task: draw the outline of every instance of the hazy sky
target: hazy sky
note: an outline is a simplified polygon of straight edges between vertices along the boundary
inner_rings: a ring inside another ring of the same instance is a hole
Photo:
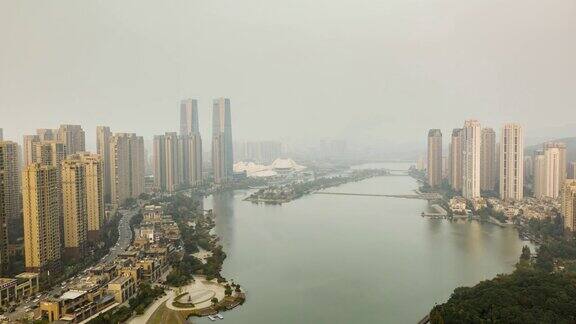
[[[199,98],[202,135],[209,137],[211,98],[219,96],[231,97],[234,138],[239,139],[347,138],[353,141],[411,143],[424,144],[427,128],[440,128],[447,132],[471,117],[497,128],[505,121],[517,121],[526,126],[527,132],[576,123],[576,0],[206,0],[170,1],[52,1],[0,0],[0,123],[6,138],[15,138],[41,127],[55,127],[60,123],[81,123],[92,143],[96,125],[110,125],[114,131],[133,131],[148,137],[166,131],[178,131],[178,101],[185,97]]]

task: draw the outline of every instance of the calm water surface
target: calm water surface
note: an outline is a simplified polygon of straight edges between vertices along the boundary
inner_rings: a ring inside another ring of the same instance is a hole
[[[213,208],[216,214],[216,232],[221,238],[228,257],[224,263],[223,276],[237,280],[247,292],[247,301],[243,306],[224,314],[226,323],[415,323],[425,315],[435,303],[442,303],[448,298],[455,287],[474,284],[497,274],[511,271],[518,259],[523,243],[514,229],[464,221],[456,222],[423,218],[419,214],[428,207],[426,201],[390,198],[351,196],[310,195],[282,206],[255,205],[241,200],[248,195],[248,191],[237,191],[218,195],[205,199],[205,208]],[[374,178],[329,189],[328,191],[385,194],[408,194],[418,187],[416,181],[408,177],[395,176]],[[210,323],[206,318],[194,322]]]

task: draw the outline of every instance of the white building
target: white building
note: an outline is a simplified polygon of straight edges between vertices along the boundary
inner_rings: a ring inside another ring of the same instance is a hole
[[[481,196],[480,191],[480,181],[481,131],[480,123],[476,120],[469,120],[465,122],[463,129],[463,197],[467,199],[479,198]]]

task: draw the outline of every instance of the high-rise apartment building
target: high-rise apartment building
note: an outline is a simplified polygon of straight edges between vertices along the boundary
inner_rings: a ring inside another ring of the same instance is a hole
[[[85,248],[88,241],[94,242],[99,240],[100,236],[100,230],[104,220],[103,181],[103,164],[101,156],[84,152],[71,155],[62,163],[62,181],[63,191],[65,250],[67,257],[76,258]]]
[[[480,162],[481,170],[480,174],[481,180],[481,190],[486,191],[494,191],[496,184],[496,154],[497,154],[495,150],[496,146],[496,138],[495,131],[491,128],[483,128],[481,134],[482,137],[481,142],[481,164]]]
[[[77,261],[86,253],[88,240],[87,235],[88,220],[86,184],[86,169],[82,162],[70,155],[62,164],[61,171],[62,187],[63,203],[62,207],[63,211],[63,229],[64,259]]]
[[[145,171],[144,148],[143,138],[134,134],[120,133],[115,133],[110,140],[110,153],[111,203],[117,205],[121,205],[129,198],[137,198],[140,194],[144,192],[144,179]]]
[[[428,135],[428,145],[427,162],[427,166],[428,184],[432,187],[437,187],[441,185],[442,181],[442,132],[438,129],[430,129]]]
[[[524,158],[523,131],[521,126],[517,124],[505,124],[502,129],[500,145],[500,198],[503,200],[523,200],[524,171]]]
[[[0,141],[3,141],[3,130],[4,129],[0,128]]]
[[[30,164],[35,163],[36,159],[35,150],[35,144],[39,142],[41,140],[40,139],[39,135],[24,135],[23,140],[23,158],[24,166],[26,166]]]
[[[50,165],[42,165],[38,163],[34,163],[27,166],[23,172],[22,181],[22,193],[23,201],[25,268],[29,272],[38,272],[44,275],[58,271],[61,266],[61,249],[60,204],[58,188],[58,168]]]
[[[18,152],[18,146],[15,142],[7,141],[0,141],[0,274],[6,275],[9,260],[8,251],[8,230],[17,231],[21,230],[21,218],[20,214],[21,206],[21,199],[19,187]]]
[[[60,125],[60,127],[58,130],[58,140],[65,144],[66,148],[66,154],[69,155],[79,152],[85,152],[85,133],[80,125]]]
[[[171,192],[175,191],[182,183],[182,178],[181,173],[183,169],[180,156],[181,151],[179,138],[176,133],[172,132],[154,138],[155,144],[154,142],[155,179],[158,179],[156,184],[159,189]]]
[[[453,130],[451,138],[450,148],[449,153],[449,181],[453,190],[458,192],[462,192],[463,172],[462,174],[463,168],[463,143],[464,145],[463,136],[463,130],[459,128]]]
[[[463,197],[469,199],[477,198],[481,197],[480,190],[480,160],[481,138],[481,130],[480,123],[476,120],[469,120],[465,122],[463,129]]]
[[[546,143],[544,146],[545,172],[545,184],[543,188],[543,197],[558,198],[561,190],[566,179],[566,146],[562,143]]]
[[[219,98],[213,100],[212,122],[212,165],[215,183],[220,184],[232,180],[233,176],[233,159],[232,136],[231,120],[230,101],[228,98]]]
[[[534,153],[533,162],[533,189],[534,197],[541,199],[546,196],[546,182],[547,184],[546,177],[546,158],[542,150],[538,150]]]
[[[39,163],[43,165],[50,165],[55,167],[60,168],[62,162],[66,158],[67,152],[65,145],[59,141],[52,140],[50,141],[43,141],[36,143],[34,143],[33,148],[34,152],[33,155],[34,159],[33,163]]]
[[[110,150],[110,139],[112,135],[109,127],[105,126],[97,126],[96,130],[97,148],[97,154],[101,157],[102,161],[103,169],[103,177],[104,203],[111,203],[111,189]]]
[[[570,231],[574,231],[576,224],[576,180],[566,180],[562,192],[562,215],[564,219],[564,227]]]
[[[37,128],[36,133],[38,136],[40,141],[53,141],[58,140],[58,136],[59,130],[57,129],[38,129]]]

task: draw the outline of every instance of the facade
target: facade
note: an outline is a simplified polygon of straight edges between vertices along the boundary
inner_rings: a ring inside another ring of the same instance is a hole
[[[496,136],[494,130],[491,128],[483,128],[481,134],[482,138],[481,143],[481,170],[480,174],[481,178],[481,191],[494,191],[496,186],[496,177],[497,175],[495,162],[496,164]]]
[[[564,227],[570,231],[574,231],[576,224],[576,180],[566,180],[564,186],[562,193],[562,215],[564,219]]]
[[[463,167],[463,143],[464,145],[463,137],[463,130],[459,128],[453,130],[451,138],[449,157],[449,181],[451,186],[454,191],[460,192],[462,191],[463,173],[462,175]]]
[[[524,171],[524,158],[523,131],[521,126],[517,124],[506,124],[502,129],[500,149],[500,198],[503,200],[514,200],[518,201],[523,199]]]
[[[97,126],[96,132],[97,144],[97,152],[100,156],[102,160],[103,168],[103,177],[104,203],[111,203],[111,186],[110,153],[110,139],[112,135],[109,127],[105,126]]]
[[[12,229],[14,230],[18,229],[21,222],[20,212],[21,206],[21,198],[19,190],[18,148],[18,146],[15,142],[7,141],[0,141],[0,274],[5,274],[8,267],[9,258],[8,255],[8,230]]]
[[[23,173],[22,182],[23,211],[24,219],[24,238],[25,266],[27,272],[37,272],[44,275],[52,271],[58,271],[61,265],[60,224],[60,201],[58,189],[58,169],[53,166],[35,163],[26,167]]]
[[[437,187],[441,185],[442,181],[442,132],[438,129],[431,129],[428,134],[428,143],[427,164],[428,184],[432,187]]]
[[[219,98],[213,100],[213,110],[212,115],[213,119],[212,128],[212,165],[215,183],[220,184],[228,182],[233,179],[233,159],[232,136],[231,121],[230,100],[227,98]]]
[[[145,173],[144,150],[143,138],[134,134],[122,133],[115,133],[110,140],[110,154],[111,202],[117,206],[123,204],[128,198],[137,198],[140,194],[144,192],[144,177]]]
[[[463,129],[463,170],[463,197],[467,199],[472,199],[481,197],[480,188],[480,159],[481,137],[481,132],[480,123],[476,120],[469,120],[465,122]]]
[[[63,143],[66,147],[66,155],[70,155],[79,152],[85,152],[85,133],[80,125],[60,125],[58,132],[58,140]]]

